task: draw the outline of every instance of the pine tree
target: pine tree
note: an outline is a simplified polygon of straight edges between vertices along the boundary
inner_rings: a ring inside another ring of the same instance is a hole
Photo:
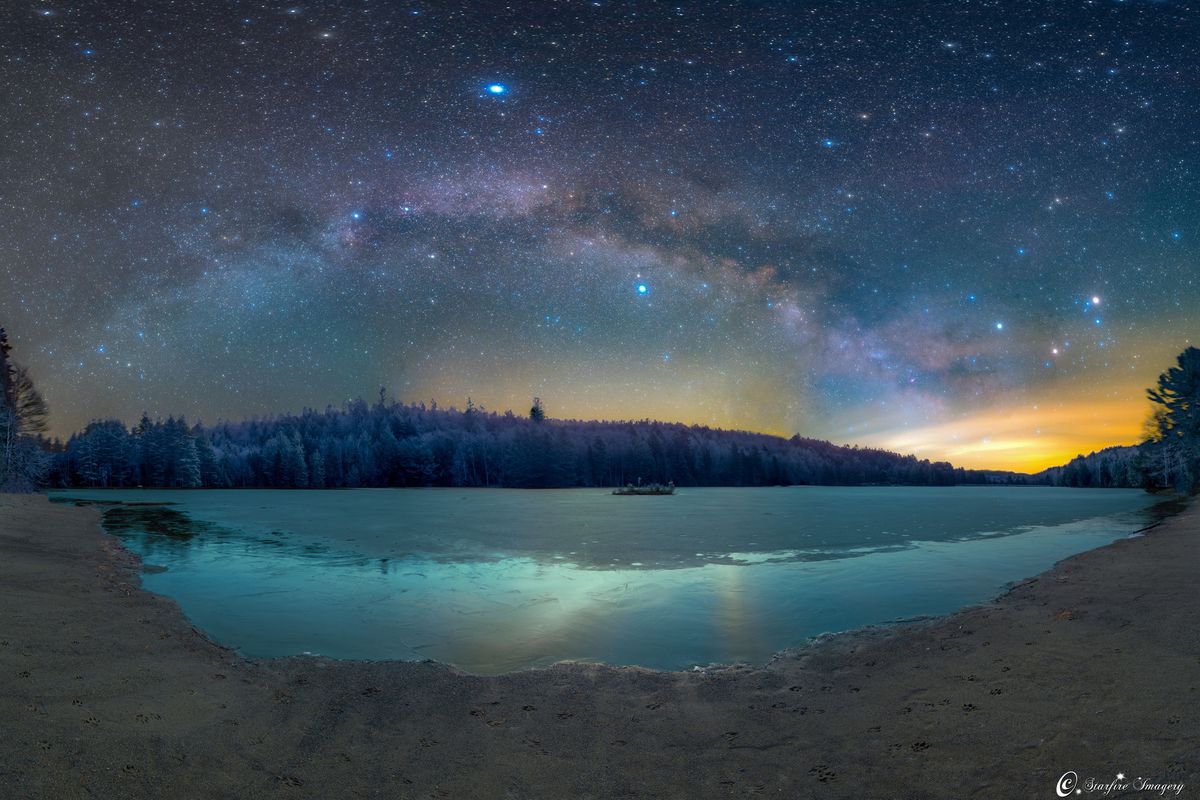
[[[326,484],[325,465],[324,456],[319,448],[315,449],[310,460],[309,477],[309,483],[314,488],[325,488]]]
[[[1147,470],[1152,480],[1160,485],[1171,485],[1181,491],[1192,491],[1200,478],[1200,349],[1188,347],[1177,358],[1177,365],[1160,375],[1156,388],[1148,389],[1147,396],[1156,407],[1151,422],[1157,429],[1147,445]]]
[[[25,368],[10,359],[11,347],[5,330],[0,326],[0,487],[12,490],[29,490],[41,482],[45,477],[49,467],[49,457],[45,452],[39,437],[47,428],[48,407]]]

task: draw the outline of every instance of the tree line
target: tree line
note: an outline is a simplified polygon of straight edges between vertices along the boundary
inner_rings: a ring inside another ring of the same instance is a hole
[[[1149,491],[1172,489],[1181,492],[1195,492],[1200,484],[1200,349],[1188,347],[1177,358],[1175,365],[1160,375],[1155,387],[1146,390],[1152,409],[1144,429],[1144,441],[1137,446],[1112,447],[1086,455],[1079,455],[1063,466],[1051,468],[1036,476],[1054,485],[1081,487],[1110,487],[1143,488]]]
[[[342,407],[212,425],[188,424],[181,416],[155,420],[144,414],[132,429],[116,419],[96,420],[64,442],[45,439],[49,409],[24,367],[14,360],[5,330],[0,327],[0,491],[28,491],[39,486],[218,488],[311,488],[441,486],[538,488],[615,486],[639,482],[673,482],[680,486],[1044,484],[1079,487],[1136,487],[1194,492],[1200,485],[1200,349],[1188,346],[1148,393],[1152,408],[1142,444],[1098,451],[1034,475],[965,469],[878,449],[841,446],[796,435],[790,438],[656,421],[588,421],[551,419],[537,397],[527,415],[489,412],[468,400],[464,409],[389,401],[382,389],[375,404],[358,399]]]
[[[586,421],[550,419],[536,397],[528,416],[484,411],[469,400],[465,409],[439,408],[437,404],[389,402],[383,395],[373,405],[357,399],[343,407],[205,426],[187,424],[181,417],[155,421],[145,416],[130,430],[118,420],[95,420],[56,452],[52,479],[57,485],[111,487],[317,488],[435,486],[541,488],[614,486],[628,483],[672,481],[680,486],[847,485],[874,484],[937,485],[995,482],[1006,477],[875,449],[844,447],[798,436],[790,438],[656,421]]]

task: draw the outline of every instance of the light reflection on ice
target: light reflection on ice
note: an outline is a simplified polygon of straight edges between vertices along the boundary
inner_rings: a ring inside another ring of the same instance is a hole
[[[149,564],[167,568],[143,575],[146,588],[176,598],[190,617],[216,640],[261,657],[310,652],[343,658],[435,658],[477,673],[496,673],[570,659],[667,668],[741,660],[757,662],[812,635],[907,617],[941,613],[994,596],[1006,583],[1041,571],[1067,555],[1112,541],[1144,525],[1149,498],[1140,492],[1016,488],[880,489],[686,489],[666,503],[655,497],[617,500],[594,490],[551,492],[420,490],[70,493],[75,496],[172,502],[173,535],[162,534],[137,509],[111,512],[110,524]]]

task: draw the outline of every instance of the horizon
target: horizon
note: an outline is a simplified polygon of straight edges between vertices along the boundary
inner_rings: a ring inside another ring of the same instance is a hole
[[[0,318],[51,407],[52,433],[65,437],[97,417],[135,418],[142,409],[202,420],[282,413],[383,384],[395,395],[518,409],[538,394],[556,417],[654,419],[875,447],[968,468],[1035,472],[1087,452],[1138,441],[1149,406],[1144,393],[1200,329],[1198,92],[1184,77],[1198,58],[1186,7],[1140,2],[1073,8],[1021,1],[997,10],[941,1],[898,9],[883,3],[638,6],[634,3],[468,5],[428,3],[367,9],[348,2],[240,10],[202,0],[185,12],[124,2],[26,7],[1,34],[11,111],[0,124],[9,146],[0,180],[0,239],[6,243]]]
[[[1135,446],[1139,441],[1120,442],[1085,448],[1057,458],[1052,457],[1042,466],[1030,469],[1013,468],[1001,466],[978,466],[952,459],[924,454],[915,449],[906,450],[879,444],[808,435],[797,432],[777,432],[720,424],[715,422],[666,419],[651,416],[625,417],[582,416],[556,413],[553,407],[546,406],[546,420],[572,423],[601,424],[650,423],[708,428],[713,430],[789,439],[795,436],[825,442],[839,447],[877,449],[932,462],[947,461],[954,467],[971,470],[1011,472],[1032,475],[1051,467],[1062,466],[1077,456],[1083,456],[1112,447]],[[152,413],[145,409],[131,415],[113,415],[93,418],[74,429],[62,433],[52,424],[46,436],[66,442],[72,435],[82,432],[88,424],[113,418],[131,430],[143,414],[153,420],[161,421],[171,418],[185,419],[189,426],[199,424],[206,428],[226,424],[236,425],[245,421],[300,416],[308,412],[323,413],[329,408],[341,413],[352,403],[362,401],[373,407],[378,400],[362,394],[338,401],[302,406],[298,408],[262,412],[234,417],[219,416],[206,420],[203,415],[192,416],[170,411]],[[436,398],[399,398],[387,392],[386,403],[409,407],[424,406],[428,409],[461,413],[466,410],[466,402],[443,401]],[[523,418],[528,416],[528,410],[510,406],[498,407],[478,402],[471,396],[475,409],[481,413],[503,416],[509,414]]]

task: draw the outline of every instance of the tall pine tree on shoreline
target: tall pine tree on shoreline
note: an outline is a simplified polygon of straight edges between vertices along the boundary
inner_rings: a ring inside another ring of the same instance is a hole
[[[41,436],[47,429],[48,408],[26,369],[11,359],[12,348],[4,328],[0,327],[0,491],[30,491],[43,481],[50,465],[49,457],[44,448]]]

